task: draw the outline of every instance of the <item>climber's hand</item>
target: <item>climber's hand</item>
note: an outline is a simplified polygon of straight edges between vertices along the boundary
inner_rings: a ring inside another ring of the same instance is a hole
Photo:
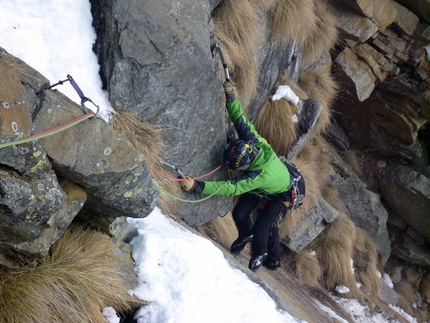
[[[226,103],[227,103],[231,102],[235,100],[234,83],[230,81],[225,81],[223,84],[224,90],[226,97]]]
[[[191,191],[195,183],[195,182],[191,177],[187,176],[185,176],[183,181],[179,181],[179,186],[180,184],[181,189],[187,192]]]
[[[186,192],[188,192],[200,194],[202,191],[204,187],[204,182],[196,181],[191,178],[192,177],[186,176],[185,175],[184,180],[179,182],[181,189],[185,191]]]

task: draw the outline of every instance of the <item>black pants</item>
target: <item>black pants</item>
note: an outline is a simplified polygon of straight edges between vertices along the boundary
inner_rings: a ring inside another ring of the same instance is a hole
[[[265,200],[253,194],[245,193],[239,197],[239,201],[234,208],[232,214],[239,234],[239,238],[244,238],[253,235],[252,246],[252,255],[261,255],[267,252],[270,260],[275,261],[280,259],[281,252],[279,240],[279,226],[273,225],[280,215],[285,215],[287,210],[285,205],[281,202],[277,200]],[[254,224],[251,222],[250,213],[258,206],[258,215]]]

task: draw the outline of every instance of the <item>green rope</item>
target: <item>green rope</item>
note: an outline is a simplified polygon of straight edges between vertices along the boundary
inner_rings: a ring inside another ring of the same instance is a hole
[[[69,122],[65,124],[37,134],[18,140],[10,142],[2,143],[0,145],[0,149],[6,148],[7,147],[26,143],[47,137],[58,133],[62,131],[70,128],[78,124],[83,121],[88,119],[94,117],[94,114],[90,113],[91,114],[86,114]],[[102,118],[98,117],[99,118],[103,120]]]
[[[182,202],[193,203],[198,203],[207,200],[212,197],[225,186],[229,183],[227,182],[216,191],[207,197],[203,198],[204,199],[192,200],[188,200],[177,197],[169,193],[160,186],[153,180],[154,181],[152,181],[154,185],[161,193],[165,194],[170,197],[174,199]]]

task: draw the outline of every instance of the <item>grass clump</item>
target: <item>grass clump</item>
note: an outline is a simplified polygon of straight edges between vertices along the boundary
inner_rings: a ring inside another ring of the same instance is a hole
[[[129,305],[122,294],[123,288],[121,274],[114,269],[114,257],[112,251],[112,245],[107,236],[94,231],[86,231],[80,228],[67,231],[52,247],[48,255],[35,266],[18,269],[1,269],[0,274],[0,322],[8,323],[23,322],[29,323],[44,322],[68,322],[72,323],[85,322],[103,322],[102,309],[108,306],[115,308],[119,312],[129,311]]]
[[[212,16],[214,24],[214,33],[218,39],[222,39],[222,47],[232,79],[236,85],[236,93],[240,100],[244,108],[247,107],[251,99],[257,88],[259,70],[258,57],[258,47],[262,37],[260,37],[265,28],[265,21],[259,14],[259,10],[247,0],[225,0],[214,10]]]
[[[152,125],[147,122],[140,121],[132,110],[128,109],[124,109],[113,115],[111,122],[112,127],[119,133],[125,137],[133,144],[137,151],[143,155],[150,169],[149,170],[155,182],[161,189],[161,193],[158,202],[158,206],[164,214],[168,214],[177,215],[178,211],[178,202],[172,201],[169,195],[180,196],[181,192],[180,186],[175,182],[170,179],[160,175],[173,171],[163,164],[162,155],[164,145],[161,130]]]

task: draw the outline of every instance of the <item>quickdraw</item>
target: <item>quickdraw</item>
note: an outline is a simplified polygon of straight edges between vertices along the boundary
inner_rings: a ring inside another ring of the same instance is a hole
[[[86,97],[76,82],[70,74],[68,74],[66,80],[61,80],[47,88],[41,90],[36,93],[36,95],[38,95],[44,92],[45,90],[53,88],[58,85],[62,85],[66,82],[70,82],[70,83],[75,90],[79,96],[81,100],[81,106],[83,107],[85,114],[89,114],[88,108],[84,104],[88,102],[91,103],[97,108],[97,112],[95,113],[93,118],[97,118],[99,114],[100,108],[100,107],[93,102],[90,98]]]

